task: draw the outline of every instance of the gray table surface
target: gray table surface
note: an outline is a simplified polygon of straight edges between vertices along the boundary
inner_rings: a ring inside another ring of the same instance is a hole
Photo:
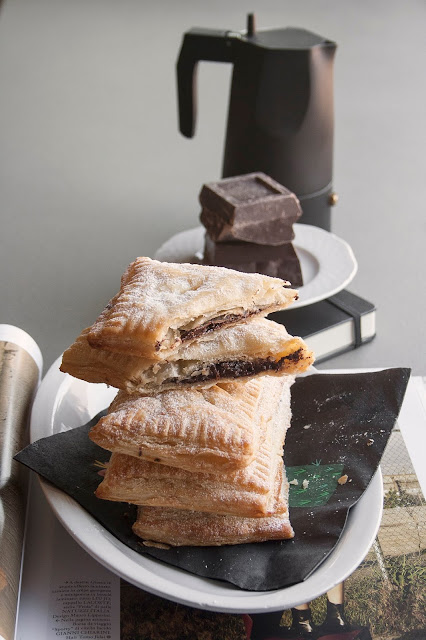
[[[202,63],[199,75],[199,120],[195,139],[187,140],[178,133],[175,79],[175,63],[183,33],[192,26],[244,30],[246,11],[256,11],[258,28],[297,26],[315,31],[339,43],[335,66],[335,130],[334,185],[341,199],[333,214],[333,231],[351,244],[360,267],[349,289],[377,304],[377,338],[370,344],[324,363],[320,368],[410,366],[415,374],[424,374],[426,185],[425,164],[425,2],[416,0],[351,3],[337,0],[261,1],[256,8],[240,0],[207,2],[191,0],[149,2],[142,0],[5,0],[0,13],[0,214],[1,218],[0,284],[1,322],[14,324],[29,332],[42,348],[46,370],[86,325],[90,325],[117,288],[122,271],[137,255],[151,255],[170,235],[197,225],[199,212],[198,193],[202,184],[220,177],[231,65]]]

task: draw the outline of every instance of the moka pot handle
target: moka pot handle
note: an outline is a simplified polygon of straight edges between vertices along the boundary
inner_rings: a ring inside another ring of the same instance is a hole
[[[233,32],[198,28],[194,28],[185,33],[176,66],[177,74],[178,107],[179,111],[179,127],[182,134],[190,139],[195,133],[197,97],[197,67],[199,61],[234,62],[234,43],[239,35]]]

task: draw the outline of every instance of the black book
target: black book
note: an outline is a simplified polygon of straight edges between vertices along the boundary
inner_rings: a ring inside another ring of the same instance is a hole
[[[370,341],[374,338],[376,331],[375,327],[376,309],[373,304],[348,291],[344,290],[334,296],[322,301],[303,307],[281,311],[271,314],[268,318],[284,325],[290,334],[302,337],[315,354],[315,362],[318,363],[345,352],[356,348]]]

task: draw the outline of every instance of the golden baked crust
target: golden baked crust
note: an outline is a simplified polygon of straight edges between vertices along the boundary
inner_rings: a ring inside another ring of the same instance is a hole
[[[244,321],[255,315],[264,315],[287,306],[297,298],[297,291],[285,287],[290,284],[282,280],[258,274],[247,274],[220,267],[159,262],[143,256],[131,263],[122,277],[120,290],[103,311],[87,334],[87,339],[91,347],[155,359],[165,359],[184,341],[203,338],[206,331],[210,333],[223,324],[229,325]]]
[[[280,503],[280,495],[283,478],[282,452],[285,433],[290,424],[290,391],[288,386],[283,388],[282,399],[278,409],[270,420],[261,423],[261,444],[254,460],[247,466],[236,471],[211,473],[191,472],[186,470],[142,460],[135,457],[117,453],[112,454],[105,476],[95,493],[99,498],[150,506],[157,506],[251,517],[259,517],[276,514]]]
[[[263,464],[255,467],[255,460],[243,470],[251,469],[251,478],[235,478],[237,473],[242,474],[240,469],[232,475],[216,475],[198,472],[191,472],[173,467],[147,462],[125,454],[113,453],[104,479],[95,492],[98,498],[141,505],[173,508],[250,517],[262,517],[276,513],[279,506],[278,497],[282,481],[282,465],[274,465],[275,475]]]
[[[134,533],[145,540],[162,543],[172,546],[217,546],[290,539],[295,536],[287,512],[281,514],[258,518],[253,518],[212,514],[174,509],[165,509],[154,507],[140,507],[138,519],[133,526]]]
[[[206,389],[194,389],[169,391],[151,396],[138,396],[119,392],[109,409],[108,415],[102,418],[90,431],[89,437],[100,446],[113,452],[123,453],[154,462],[177,467],[191,471],[214,472],[218,470],[234,470],[247,466],[253,459],[258,450],[261,431],[260,424],[271,419],[277,409],[285,386],[290,386],[293,381],[291,376],[274,377],[264,376],[253,380],[219,384]]]
[[[162,543],[173,546],[216,546],[289,539],[294,537],[294,532],[291,525],[288,512],[288,482],[283,482],[284,489],[282,493],[280,506],[277,514],[258,518],[252,518],[182,510],[178,509],[151,507],[139,507],[137,520],[132,527],[135,534],[145,540]]]
[[[220,329],[212,333],[203,341],[195,341],[189,344],[182,344],[167,360],[159,361],[93,348],[88,343],[88,335],[91,329],[85,329],[75,342],[64,352],[61,367],[62,371],[89,382],[105,383],[128,392],[144,395],[177,388],[204,387],[212,386],[218,381],[229,381],[241,377],[249,379],[254,376],[265,374],[271,375],[296,374],[305,371],[313,362],[313,355],[302,338],[290,336],[282,325],[266,319],[260,318],[248,323]]]

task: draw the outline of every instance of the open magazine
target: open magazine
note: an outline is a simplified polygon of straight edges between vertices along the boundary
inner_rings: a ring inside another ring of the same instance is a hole
[[[409,383],[400,417],[388,443],[381,465],[385,491],[384,514],[378,535],[364,562],[345,582],[320,598],[290,611],[253,615],[235,615],[210,612],[179,605],[139,589],[127,583],[94,560],[73,540],[53,514],[43,495],[37,480],[33,478],[31,485],[18,617],[15,636],[17,640],[33,640],[37,638],[48,640],[118,640],[192,638],[236,640],[286,638],[302,638],[303,629],[312,627],[312,637],[330,640],[365,640],[424,639],[426,635],[425,602],[426,594],[426,503],[424,498],[426,482],[422,451],[421,436],[426,439],[426,397],[422,378],[412,377]]]

